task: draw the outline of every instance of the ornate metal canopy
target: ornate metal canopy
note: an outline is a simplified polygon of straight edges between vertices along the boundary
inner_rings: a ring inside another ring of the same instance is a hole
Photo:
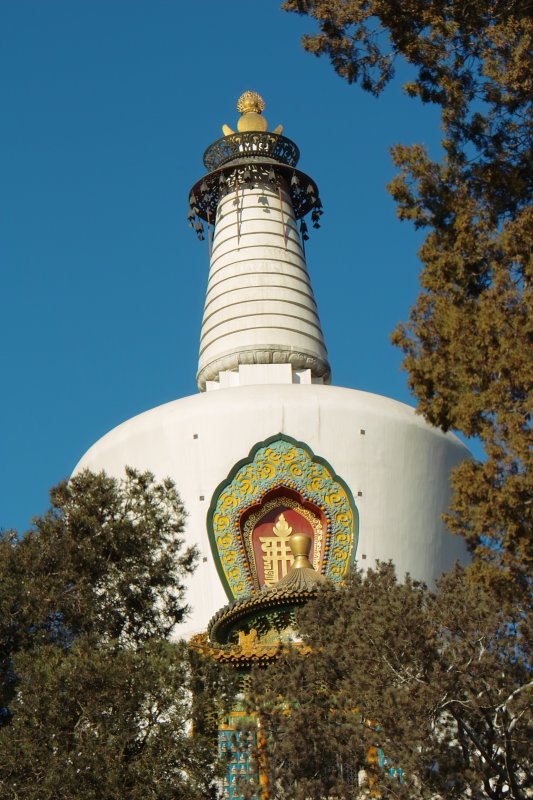
[[[208,147],[204,155],[204,163],[209,172],[192,187],[189,196],[189,210],[187,216],[190,225],[195,231],[199,239],[204,239],[203,221],[214,224],[219,201],[224,195],[241,187],[251,186],[265,183],[277,188],[283,185],[288,189],[297,219],[302,219],[300,229],[303,240],[308,239],[308,229],[303,217],[310,213],[313,227],[318,228],[320,216],[323,212],[317,185],[310,177],[295,168],[299,158],[299,150],[293,142],[284,136],[271,132],[252,131],[240,133],[233,133],[218,140]]]
[[[206,168],[210,171],[214,170],[226,163],[245,159],[249,161],[257,160],[261,161],[270,160],[293,166],[297,164],[300,154],[297,145],[286,137],[270,132],[255,132],[235,133],[222,137],[207,148],[204,154],[203,161]]]

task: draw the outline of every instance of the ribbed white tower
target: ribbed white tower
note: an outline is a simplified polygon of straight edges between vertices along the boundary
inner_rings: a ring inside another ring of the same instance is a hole
[[[261,181],[225,195],[218,206],[211,256],[209,277],[200,342],[198,385],[202,391],[208,381],[218,381],[220,371],[237,370],[241,364],[268,364],[290,363],[295,370],[311,369],[313,376],[328,379],[329,366],[316,304],[308,276],[305,258],[291,200],[283,180],[277,192],[269,183]]]
[[[312,210],[316,227],[321,210],[316,184],[307,176],[295,169],[299,154],[295,144],[281,135],[266,133],[266,121],[257,111],[257,95],[250,94],[250,105],[243,104],[238,133],[232,133],[207,149],[203,161],[210,172],[192,189],[190,219],[200,218],[209,224],[210,269],[200,342],[198,384],[201,390],[236,384],[238,369],[245,365],[290,365],[294,382],[329,382],[330,370],[318,313],[307,270],[302,238],[307,236],[305,222],[298,231],[297,219]],[[197,221],[197,231],[203,236],[203,224]],[[211,242],[211,225],[214,221],[214,234]]]

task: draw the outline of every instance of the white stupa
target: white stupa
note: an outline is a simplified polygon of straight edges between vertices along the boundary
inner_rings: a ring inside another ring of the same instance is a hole
[[[296,169],[299,149],[278,130],[268,133],[261,97],[247,91],[236,106],[241,113],[236,134],[224,125],[225,136],[207,149],[203,160],[209,172],[191,190],[189,219],[202,239],[205,223],[215,228],[210,246],[210,268],[200,342],[197,394],[157,407],[123,423],[99,440],[83,457],[75,469],[91,468],[122,477],[126,465],[174,479],[188,512],[186,539],[198,546],[203,558],[187,589],[192,613],[177,633],[185,637],[204,630],[211,616],[233,597],[242,597],[285,575],[292,556],[286,542],[292,530],[303,530],[312,538],[314,567],[335,581],[340,581],[351,564],[372,565],[376,559],[393,560],[400,576],[406,572],[430,584],[464,554],[462,541],[445,532],[440,518],[449,501],[449,471],[469,453],[456,437],[431,427],[407,405],[381,396],[330,385],[330,368],[302,245],[308,229],[300,221],[309,213],[316,227],[322,210],[315,182]]]

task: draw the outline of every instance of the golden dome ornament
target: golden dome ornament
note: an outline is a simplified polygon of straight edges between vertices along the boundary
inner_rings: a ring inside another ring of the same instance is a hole
[[[268,128],[268,124],[266,119],[262,115],[265,105],[263,98],[256,92],[247,89],[239,98],[236,105],[237,109],[241,115],[237,122],[237,129],[239,133],[256,132],[266,132]],[[223,134],[227,137],[235,132],[225,123],[222,127]],[[275,134],[281,134],[283,126],[279,125],[272,132]]]

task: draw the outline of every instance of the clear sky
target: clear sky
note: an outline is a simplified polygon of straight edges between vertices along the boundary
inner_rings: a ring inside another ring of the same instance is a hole
[[[202,153],[221,133],[221,123],[236,124],[235,100],[246,88],[258,91],[266,101],[265,115],[271,128],[280,123],[301,150],[300,167],[317,181],[325,211],[322,226],[307,243],[308,263],[336,384],[382,394],[413,404],[400,365],[402,355],[389,344],[389,334],[399,320],[405,320],[417,293],[419,233],[396,219],[394,205],[384,188],[395,172],[387,149],[394,143],[424,142],[435,156],[439,151],[439,115],[402,94],[399,79],[377,100],[337,78],[327,61],[306,54],[299,45],[300,35],[312,27],[306,19],[280,12],[278,0],[0,0],[0,70],[2,123],[0,129],[0,289],[2,304],[0,427],[0,527],[25,529],[33,515],[46,510],[48,488],[69,474],[88,447],[117,424],[151,407],[196,392],[197,348],[208,266],[207,243],[199,243],[186,221],[188,189],[203,174]]]

